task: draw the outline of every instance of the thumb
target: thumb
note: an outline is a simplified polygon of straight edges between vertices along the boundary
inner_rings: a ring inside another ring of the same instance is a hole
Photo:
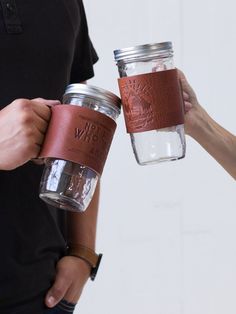
[[[189,95],[190,99],[194,100],[198,100],[197,99],[196,95],[193,89],[189,83],[185,75],[182,71],[178,69],[178,76],[180,80],[182,88],[183,91]]]
[[[59,271],[56,276],[55,282],[48,292],[45,298],[45,303],[49,308],[53,307],[63,299],[68,289],[70,284],[65,276],[62,276]]]

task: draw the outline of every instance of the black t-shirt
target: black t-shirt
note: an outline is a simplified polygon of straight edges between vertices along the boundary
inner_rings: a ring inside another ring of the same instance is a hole
[[[48,99],[60,99],[69,83],[74,83],[86,80],[93,76],[93,65],[98,59],[88,35],[87,25],[82,0],[0,0],[0,108],[4,107],[17,98],[31,98],[42,97]],[[55,266],[58,260],[65,252],[65,242],[58,219],[64,216],[64,211],[50,208],[38,198],[39,186],[43,167],[35,165],[32,161],[12,171],[0,171],[0,313],[23,314],[39,314],[43,312],[45,294],[51,285],[55,274]]]

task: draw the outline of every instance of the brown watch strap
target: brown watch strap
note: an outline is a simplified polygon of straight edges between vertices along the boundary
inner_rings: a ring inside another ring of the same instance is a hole
[[[73,256],[80,258],[89,264],[91,268],[90,276],[91,280],[94,280],[96,276],[102,257],[102,254],[96,254],[95,251],[85,246],[78,244],[69,244],[68,251],[68,255]]]
[[[70,256],[75,256],[80,258],[87,262],[92,268],[95,268],[97,265],[99,259],[99,255],[95,253],[95,251],[85,246],[77,244],[78,245],[71,245],[70,243],[69,247],[68,252]]]

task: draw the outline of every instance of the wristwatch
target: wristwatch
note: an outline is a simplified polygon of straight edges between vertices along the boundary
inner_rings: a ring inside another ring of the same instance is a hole
[[[91,268],[90,277],[93,282],[95,278],[96,277],[101,260],[103,255],[101,254],[95,254],[97,253],[93,250],[85,246],[78,244],[69,244],[68,251],[68,255],[70,256],[74,256],[80,258],[86,262],[88,263]]]

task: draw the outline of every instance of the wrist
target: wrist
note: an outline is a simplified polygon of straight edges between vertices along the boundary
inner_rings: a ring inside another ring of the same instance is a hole
[[[90,276],[91,280],[94,280],[96,276],[101,260],[102,256],[102,254],[96,254],[96,252],[94,250],[83,245],[77,244],[69,244],[68,249],[68,255],[71,256],[81,259],[83,262],[87,263],[87,265],[90,269]]]
[[[91,269],[90,265],[84,260],[80,258],[79,258],[76,256],[69,256],[71,255],[68,256],[66,257],[73,258],[75,259],[79,269],[80,269],[81,278],[83,281],[87,281],[90,277]]]
[[[188,113],[187,114],[186,119],[188,119],[188,124],[186,129],[186,133],[200,143],[205,140],[206,136],[210,136],[213,132],[214,125],[214,121],[203,108],[199,105],[198,105],[191,109],[192,110]]]

